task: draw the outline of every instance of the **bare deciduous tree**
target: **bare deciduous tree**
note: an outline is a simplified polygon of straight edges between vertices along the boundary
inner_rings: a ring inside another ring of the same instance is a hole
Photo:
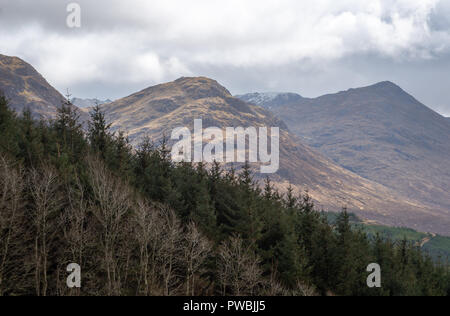
[[[297,296],[313,297],[318,295],[314,287],[310,286],[307,284],[300,281],[297,281],[297,286],[293,294]]]
[[[139,272],[138,279],[137,294],[148,296],[153,295],[162,294],[162,292],[156,290],[159,289],[157,268],[158,270],[158,259],[160,255],[162,242],[163,242],[163,221],[155,206],[143,200],[139,200],[136,207],[135,215],[133,218],[135,238],[137,242],[139,250]]]
[[[63,203],[57,171],[50,167],[45,166],[38,170],[34,169],[30,170],[29,175],[29,188],[33,200],[34,208],[32,212],[33,224],[35,230],[34,249],[34,260],[35,280],[36,294],[39,296],[46,296],[49,284],[48,276],[49,254],[58,229],[55,219],[57,218],[57,212],[61,210]]]
[[[65,252],[67,257],[61,262],[65,264],[72,263],[77,263],[82,267],[84,266],[86,253],[88,247],[91,243],[92,235],[89,230],[90,226],[88,222],[89,201],[85,198],[85,190],[78,176],[74,181],[74,185],[68,187],[68,196],[69,204],[65,211],[60,216],[62,230],[67,248]],[[80,289],[75,289],[68,291],[63,279],[61,282],[61,294],[65,293],[68,295],[80,295],[81,291]],[[63,277],[67,274],[64,265],[61,270]],[[83,278],[86,279],[86,273]]]
[[[19,253],[23,250],[23,246],[17,243],[21,239],[17,237],[23,232],[23,227],[22,223],[23,217],[23,209],[24,203],[22,195],[24,187],[24,181],[22,169],[15,169],[12,163],[4,157],[0,155],[0,296],[3,296],[3,294],[12,289],[8,287],[14,285],[14,280],[17,276],[18,271],[16,271],[17,265],[14,258],[20,257]],[[9,286],[5,280],[5,276],[8,276]]]
[[[271,296],[269,297],[276,296],[287,296],[289,295],[289,291],[280,283],[277,277],[277,274],[276,269],[272,269],[272,272],[269,279],[265,282],[265,285],[264,296]]]
[[[163,280],[164,294],[166,296],[175,295],[182,285],[182,275],[181,271],[183,247],[183,232],[180,221],[175,214],[173,210],[163,206],[161,206],[159,211],[161,214],[163,221],[163,231],[160,258],[160,267]]]
[[[93,213],[101,226],[100,243],[103,255],[102,262],[107,274],[107,295],[121,295],[121,282],[125,278],[122,274],[125,270],[120,267],[121,263],[127,265],[127,259],[129,259],[129,252],[127,251],[125,262],[120,261],[121,250],[126,250],[127,246],[120,249],[120,244],[121,238],[127,230],[127,222],[125,216],[131,207],[132,195],[129,186],[125,184],[113,175],[104,164],[96,159],[88,159],[88,164],[91,177],[91,183],[95,200],[91,205]]]
[[[218,256],[218,276],[222,289],[222,293],[225,297],[228,294],[226,290],[230,289],[232,295],[240,296],[243,295],[254,295],[258,286],[262,284],[262,271],[260,267],[260,260],[251,249],[245,246],[241,237],[234,236],[227,242],[225,242],[220,246]]]
[[[187,228],[185,236],[184,247],[184,259],[186,267],[186,296],[195,296],[195,280],[197,274],[201,273],[206,260],[211,253],[212,249],[212,245],[199,231],[194,223],[190,223]]]

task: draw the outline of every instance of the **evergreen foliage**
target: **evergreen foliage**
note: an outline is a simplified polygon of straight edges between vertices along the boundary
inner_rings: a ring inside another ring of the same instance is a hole
[[[417,247],[408,241],[394,242],[379,235],[370,237],[350,224],[350,217],[346,210],[340,213],[335,224],[330,224],[325,215],[317,211],[307,193],[297,196],[291,187],[286,194],[279,194],[268,178],[262,190],[254,179],[248,164],[239,172],[223,169],[217,162],[210,166],[171,162],[166,140],[157,145],[146,138],[134,152],[123,133],[112,134],[100,107],[94,108],[86,135],[69,102],[62,105],[56,119],[51,122],[35,122],[27,112],[20,118],[8,108],[6,98],[0,98],[0,295],[298,295],[450,295],[450,278],[447,266],[435,263]],[[66,265],[73,262],[80,263],[83,273],[83,287],[79,289],[66,289]],[[367,266],[375,262],[382,266],[382,289],[367,288]]]

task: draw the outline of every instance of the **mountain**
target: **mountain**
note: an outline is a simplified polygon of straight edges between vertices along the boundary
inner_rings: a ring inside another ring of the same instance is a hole
[[[186,126],[192,129],[194,119],[203,118],[203,127],[220,127],[279,126],[281,130],[280,149],[280,171],[272,178],[280,188],[286,188],[290,182],[301,189],[308,189],[311,195],[322,208],[338,210],[344,206],[367,219],[375,220],[385,224],[414,227],[426,231],[449,233],[450,222],[448,218],[443,220],[439,213],[412,199],[408,199],[381,185],[361,177],[350,171],[343,168],[304,144],[288,130],[285,124],[261,107],[252,105],[232,96],[227,89],[211,79],[201,77],[197,78],[181,78],[176,81],[151,87],[101,107],[115,130],[121,130],[127,132],[132,143],[136,145],[145,136],[150,136],[153,140],[161,139],[163,134],[170,136],[173,129]]]
[[[305,142],[345,168],[365,178],[381,184],[403,195],[428,205],[444,219],[448,219],[450,211],[450,125],[446,119],[422,104],[395,84],[388,82],[382,82],[372,86],[350,90],[313,99],[303,98],[292,102],[288,101],[282,105],[261,104],[266,107],[270,107],[275,114],[285,121],[289,128]]]
[[[299,190],[308,190],[319,206],[331,211],[345,206],[365,219],[374,220],[382,224],[413,227],[419,230],[434,232],[446,235],[450,234],[448,213],[443,217],[442,208],[424,202],[420,196],[406,196],[391,188],[364,178],[330,160],[307,145],[291,132],[285,123],[263,108],[250,104],[232,96],[228,90],[213,80],[206,78],[182,78],[176,81],[148,88],[130,96],[102,106],[116,130],[125,130],[136,145],[146,134],[155,140],[161,139],[163,134],[169,135],[174,128],[182,126],[192,127],[194,119],[203,118],[204,128],[211,126],[223,127],[276,126],[281,127],[280,154],[280,170],[273,178],[278,187],[285,189],[291,182]],[[19,112],[27,108],[31,110],[34,117],[53,118],[64,97],[45,80],[32,66],[18,58],[0,55],[0,88],[10,100],[11,107]],[[267,108],[272,105],[277,109],[283,109],[288,104],[302,104],[313,101],[294,94],[267,94],[261,100]],[[89,108],[84,108],[80,110],[81,121],[86,121]],[[287,118],[292,130],[297,131],[291,119]],[[442,173],[448,172],[444,165]],[[320,150],[320,146],[312,142]]]
[[[3,93],[9,101],[9,106],[19,114],[29,109],[34,119],[54,119],[57,113],[57,110],[66,99],[53,87],[31,65],[19,58],[2,55],[0,53],[0,93]],[[88,121],[89,117],[87,111],[80,110],[77,106],[72,107],[78,114],[80,118],[80,122],[84,123]]]
[[[0,89],[10,101],[10,105],[16,112],[21,113],[24,109],[29,108],[34,117],[38,118],[41,116],[48,119],[54,117],[57,107],[60,106],[65,98],[45,80],[31,65],[16,57],[11,57],[0,54]]]
[[[257,105],[262,106],[268,109],[272,109],[285,104],[299,101],[303,99],[303,97],[297,94],[293,93],[278,93],[253,93],[242,95],[235,96],[238,98],[248,103]]]
[[[286,125],[263,108],[250,105],[233,97],[227,89],[221,86],[216,81],[206,78],[200,77],[198,78],[181,78],[173,82],[151,87],[130,96],[102,106],[102,108],[107,114],[112,124],[113,129],[127,130],[130,140],[137,142],[146,135],[156,139],[161,138],[163,134],[170,136],[172,130],[176,127],[185,126],[192,127],[195,118],[203,118],[203,127],[214,126],[259,126],[263,124],[280,127],[286,131]]]
[[[71,100],[72,104],[80,108],[87,108],[95,106],[97,104],[102,105],[107,103],[111,103],[112,101],[108,99],[108,100],[91,99],[73,98]]]

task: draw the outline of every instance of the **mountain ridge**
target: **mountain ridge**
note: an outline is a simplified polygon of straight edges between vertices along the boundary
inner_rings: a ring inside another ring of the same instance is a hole
[[[408,197],[422,201],[434,209],[438,209],[443,217],[448,217],[450,210],[450,194],[448,188],[450,181],[450,172],[448,166],[450,162],[450,126],[445,118],[421,103],[394,83],[387,81],[369,86],[326,95],[316,98],[303,99],[296,102],[288,103],[272,108],[273,113],[285,121],[290,130],[311,146],[345,168],[365,178],[382,184]]]
[[[32,65],[17,57],[13,57],[0,54],[0,93],[4,94],[7,99],[11,108],[19,114],[29,109],[34,119],[54,119],[57,113],[57,109],[66,101],[65,97],[53,87],[47,81]],[[85,122],[88,118],[87,114],[81,111],[75,106],[72,108],[79,113],[81,121]]]
[[[253,104],[259,105],[265,107],[269,109],[286,103],[293,102],[304,98],[300,95],[295,93],[285,93],[273,92],[271,93],[253,93],[242,95],[236,95],[236,97],[246,102]]]
[[[56,111],[56,107],[63,103],[64,97],[55,89],[29,64],[17,57],[12,57],[0,54],[0,89],[9,100],[10,105],[12,109],[19,113],[23,112],[27,107],[32,108],[32,112],[37,119],[40,116],[47,119],[53,118]]]
[[[86,108],[88,108],[96,105],[97,104],[101,105],[106,103],[110,103],[113,101],[109,99],[105,100],[101,100],[96,98],[90,99],[89,98],[85,99],[75,97],[71,99],[72,104],[76,106],[81,109]]]
[[[143,137],[148,136],[154,140],[161,139],[163,135],[169,136],[172,129],[179,127],[187,127],[191,129],[195,118],[203,118],[204,127],[220,127],[277,126],[281,127],[281,143],[280,147],[281,167],[274,179],[279,188],[286,188],[290,182],[300,189],[307,189],[319,205],[327,209],[339,209],[345,205],[366,217],[386,224],[415,227],[420,226],[422,230],[444,232],[450,222],[440,221],[434,212],[417,201],[407,199],[377,183],[363,178],[341,167],[304,144],[290,132],[288,126],[268,111],[258,106],[252,105],[231,96],[228,90],[220,85],[217,81],[203,77],[190,77],[151,87],[101,107],[112,124],[112,129],[126,131],[135,146]],[[411,221],[410,217],[414,217],[417,221]]]
[[[286,189],[290,183],[294,184],[298,191],[307,189],[320,207],[330,211],[346,206],[366,219],[374,220],[382,224],[398,226],[407,226],[424,231],[430,231],[447,234],[450,223],[440,217],[440,213],[416,200],[407,198],[380,184],[363,178],[350,171],[343,168],[330,159],[310,147],[292,133],[286,124],[271,112],[261,107],[250,104],[232,96],[228,90],[216,81],[205,77],[189,77],[147,88],[112,103],[100,106],[105,112],[115,131],[120,130],[126,131],[135,146],[144,136],[149,136],[156,141],[169,133],[174,128],[183,126],[192,127],[194,118],[203,118],[204,128],[215,126],[219,127],[278,126],[281,131],[281,169],[273,178],[279,189]],[[8,87],[7,96],[12,102],[13,108],[18,112],[28,107],[35,117],[53,118],[63,97],[30,65],[17,58],[3,57],[9,60],[0,64],[2,73],[1,84]],[[28,87],[24,82],[28,80],[30,75],[41,84],[39,89],[27,91],[23,88],[36,88],[35,84]],[[24,98],[23,94],[32,94],[40,92],[39,100]],[[48,90],[57,98],[45,103]],[[87,117],[88,107],[79,112]],[[301,98],[302,102],[309,99]]]

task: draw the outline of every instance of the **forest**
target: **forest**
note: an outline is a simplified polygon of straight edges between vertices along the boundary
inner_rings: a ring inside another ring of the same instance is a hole
[[[146,139],[134,150],[123,132],[112,133],[104,115],[98,106],[92,111],[89,126],[83,126],[69,101],[62,104],[55,119],[50,121],[34,120],[29,110],[19,115],[10,110],[6,97],[0,97],[0,296],[34,295],[40,296],[372,296],[450,296],[450,278],[448,266],[435,261],[418,247],[407,240],[395,241],[379,234],[370,236],[350,223],[350,216],[344,208],[332,224],[325,214],[317,210],[307,192],[297,195],[291,187],[285,194],[277,191],[269,179],[260,184],[255,178],[248,163],[239,171],[216,164],[172,163],[168,142]],[[66,267],[72,263],[80,264],[82,273],[82,288],[68,289]],[[382,269],[382,288],[367,287],[367,265],[378,262]]]

